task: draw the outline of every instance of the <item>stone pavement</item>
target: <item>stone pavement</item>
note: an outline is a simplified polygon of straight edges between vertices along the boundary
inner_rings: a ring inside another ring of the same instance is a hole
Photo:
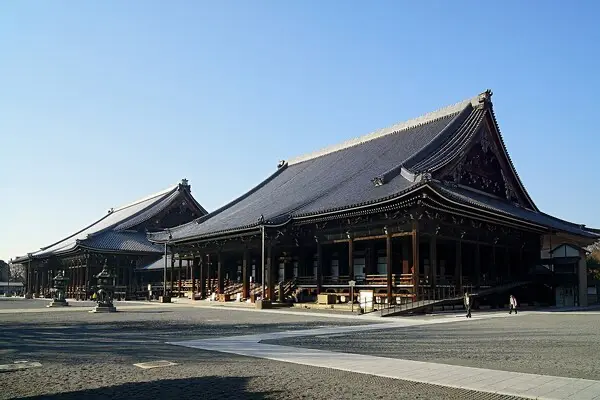
[[[415,318],[404,319],[386,323],[352,326],[332,327],[306,330],[292,331],[175,342],[169,344],[298,364],[335,369],[378,376],[483,392],[540,399],[600,399],[600,381],[486,369],[433,363],[339,352],[266,344],[260,342],[266,340],[315,335],[330,335],[386,329],[401,329],[406,327],[454,322],[468,323],[479,319],[492,318],[506,318],[504,314],[480,314],[470,320],[453,316],[429,319]]]

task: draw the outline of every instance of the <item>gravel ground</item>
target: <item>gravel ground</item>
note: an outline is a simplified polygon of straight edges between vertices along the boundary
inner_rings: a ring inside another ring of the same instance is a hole
[[[351,334],[296,338],[265,341],[267,343],[396,358],[509,371],[598,380],[600,376],[600,358],[593,356],[600,347],[600,313],[594,312],[572,314],[566,313],[523,313],[517,315],[489,319],[464,321],[453,323]]]
[[[0,298],[0,310],[21,309],[45,309],[49,303],[50,305],[51,299],[34,299],[28,300],[21,298]],[[95,302],[87,301],[69,301],[69,305],[72,307],[86,307],[93,308],[96,304]]]
[[[304,316],[282,315],[219,309],[182,307],[174,309],[159,309],[103,314],[80,312],[63,313],[49,311],[45,313],[3,314],[0,332],[0,363],[11,363],[17,360],[40,361],[43,367],[0,374],[0,399],[25,398],[66,399],[140,399],[163,398],[192,399],[200,398],[223,399],[321,399],[344,398],[405,399],[480,399],[501,400],[514,398],[332,370],[166,345],[164,341],[266,332],[281,330],[358,324],[353,321]],[[158,360],[176,361],[176,366],[143,370],[131,364]]]

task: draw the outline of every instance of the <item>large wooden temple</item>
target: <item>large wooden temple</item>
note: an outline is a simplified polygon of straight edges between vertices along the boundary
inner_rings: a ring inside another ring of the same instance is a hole
[[[531,290],[529,302],[559,303],[559,289],[565,305],[587,305],[587,291],[584,247],[599,239],[600,235],[584,226],[559,219],[540,211],[521,182],[501,136],[491,101],[491,90],[475,97],[417,118],[299,158],[280,162],[273,174],[248,192],[217,210],[182,225],[147,235],[151,242],[168,247],[172,259],[187,260],[192,291],[204,296],[211,292],[225,296],[240,292],[243,299],[259,293],[264,300],[281,300],[292,297],[297,301],[313,301],[316,294],[330,293],[330,298],[347,301],[351,281],[356,293],[371,292],[376,301],[389,304],[401,304],[421,299],[460,296],[464,291],[503,290],[538,282],[543,291]]]
[[[147,239],[147,232],[158,231],[185,223],[207,214],[206,210],[191,196],[191,187],[185,178],[180,183],[160,192],[121,207],[109,209],[107,213],[89,225],[61,240],[21,257],[10,261],[14,264],[22,264],[26,269],[26,291],[29,295],[37,297],[49,296],[53,278],[59,270],[63,270],[69,279],[67,294],[71,298],[86,299],[92,295],[95,282],[94,276],[100,272],[106,264],[115,276],[116,298],[133,298],[140,292],[145,294],[144,277],[140,272],[140,268],[162,258],[165,248],[152,243]]]

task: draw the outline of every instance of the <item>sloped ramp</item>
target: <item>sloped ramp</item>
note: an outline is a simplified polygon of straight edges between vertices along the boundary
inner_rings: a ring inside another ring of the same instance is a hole
[[[431,300],[422,300],[410,303],[400,305],[396,305],[392,307],[381,309],[381,316],[384,317],[400,315],[422,311],[432,307],[455,304],[462,304],[463,300],[463,295],[441,299]],[[481,297],[504,292],[519,287],[532,283],[532,281],[520,281],[518,282],[513,282],[502,285],[487,288],[471,293],[471,297]]]
[[[443,299],[431,300],[423,300],[405,304],[398,305],[388,308],[381,309],[381,316],[383,317],[396,316],[411,313],[422,311],[432,307],[450,304],[460,302],[462,301],[462,296],[458,297],[455,297]]]
[[[472,296],[485,296],[493,294],[499,293],[529,284],[534,283],[531,281],[520,281],[518,282],[513,282],[493,287],[486,288],[477,292],[472,293]]]

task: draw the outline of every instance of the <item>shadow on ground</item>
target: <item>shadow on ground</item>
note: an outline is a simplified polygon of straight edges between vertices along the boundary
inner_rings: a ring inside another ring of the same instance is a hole
[[[277,392],[250,392],[247,388],[249,378],[208,376],[195,378],[162,380],[147,382],[134,382],[113,386],[48,395],[27,397],[20,397],[19,399],[71,400],[90,399],[163,399],[170,398],[179,400],[205,398],[216,399],[265,399]]]

